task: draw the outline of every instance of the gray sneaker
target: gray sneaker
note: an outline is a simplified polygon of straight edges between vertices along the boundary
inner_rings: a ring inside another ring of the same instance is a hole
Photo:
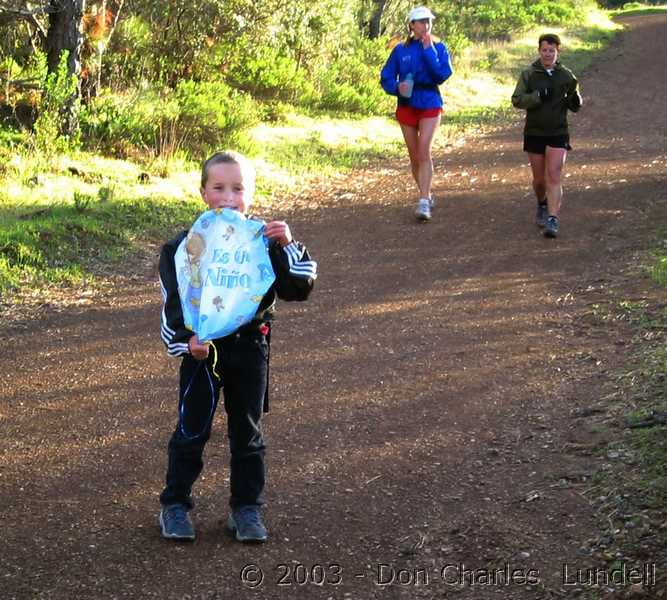
[[[418,201],[415,213],[416,218],[421,221],[427,221],[431,219],[431,212],[430,201],[427,197],[426,199],[423,198]]]
[[[265,542],[268,537],[267,531],[262,521],[259,507],[252,505],[242,506],[232,511],[229,517],[227,525],[229,530],[234,534],[236,539],[240,542],[259,543]]]
[[[185,541],[193,541],[195,538],[195,533],[193,525],[188,513],[188,508],[182,504],[170,504],[162,507],[159,517],[159,521],[163,538]]]

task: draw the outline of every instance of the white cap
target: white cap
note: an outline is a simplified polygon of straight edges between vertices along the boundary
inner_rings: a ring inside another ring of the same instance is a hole
[[[408,22],[410,22],[422,19],[435,19],[435,15],[426,7],[417,7],[411,10],[408,16]]]

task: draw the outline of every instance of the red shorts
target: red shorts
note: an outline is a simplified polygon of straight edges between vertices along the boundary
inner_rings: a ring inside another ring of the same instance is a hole
[[[440,108],[419,109],[404,105],[398,105],[395,115],[397,119],[401,124],[413,127],[417,127],[421,119],[437,117],[443,110]]]

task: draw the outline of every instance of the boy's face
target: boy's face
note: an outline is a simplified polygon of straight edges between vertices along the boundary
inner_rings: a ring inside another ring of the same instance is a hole
[[[203,199],[210,209],[228,208],[246,214],[252,199],[246,196],[247,192],[243,179],[243,174],[240,165],[233,163],[218,163],[209,167],[206,185],[200,191]]]
[[[539,52],[541,64],[545,67],[550,67],[557,61],[559,52],[557,44],[552,44],[546,41],[542,41],[539,47]]]

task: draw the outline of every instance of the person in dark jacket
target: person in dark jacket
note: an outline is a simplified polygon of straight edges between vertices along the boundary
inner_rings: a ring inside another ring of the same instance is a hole
[[[189,232],[185,231],[162,247],[159,266],[160,282],[164,301],[161,319],[161,336],[170,356],[181,357],[178,423],[169,443],[166,485],[160,496],[161,509],[159,519],[162,536],[177,540],[193,540],[196,534],[188,512],[193,508],[192,487],[203,468],[202,455],[210,435],[212,422],[222,386],[227,417],[230,449],[230,513],[228,527],[240,542],[264,542],[268,537],[260,512],[265,481],[265,447],[260,420],[268,408],[268,379],[270,332],[276,298],[291,301],[305,301],[314,287],[318,267],[301,243],[294,241],[289,226],[283,221],[269,221],[262,232],[269,241],[268,253],[275,275],[275,281],[261,300],[254,318],[231,334],[203,344],[195,332],[185,327],[174,258],[176,250]],[[251,163],[240,154],[228,151],[214,154],[202,165],[201,196],[210,209],[231,209],[246,214],[253,197],[255,176]]]
[[[557,237],[559,226],[559,218],[563,194],[561,180],[567,153],[571,149],[567,117],[568,110],[576,112],[581,108],[582,99],[578,89],[578,82],[574,74],[558,61],[561,41],[556,34],[542,34],[538,42],[539,58],[521,73],[512,97],[512,102],[515,107],[526,110],[524,133],[524,149],[528,154],[533,176],[533,186],[537,199],[536,225],[544,229],[544,236]]]
[[[446,45],[431,35],[433,14],[427,7],[417,7],[408,14],[409,35],[405,41],[395,46],[381,71],[381,84],[386,93],[397,96],[396,117],[400,125],[408,151],[413,177],[418,186],[419,196],[415,213],[418,220],[427,221],[431,218],[433,166],[431,152],[434,136],[441,120],[443,101],[438,86],[449,78],[453,71],[449,54]]]

